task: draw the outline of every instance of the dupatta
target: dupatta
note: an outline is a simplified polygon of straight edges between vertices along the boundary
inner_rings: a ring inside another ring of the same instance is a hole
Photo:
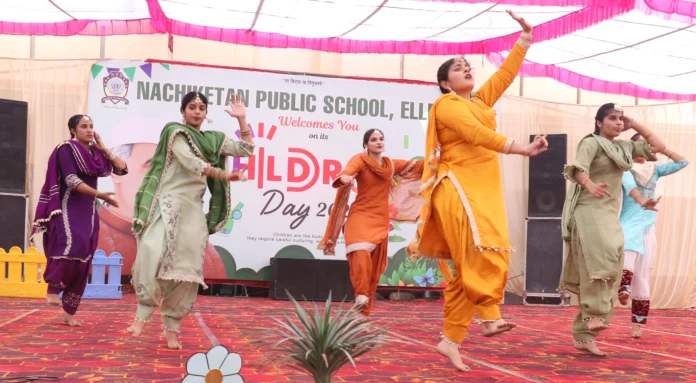
[[[171,122],[166,124],[161,133],[160,139],[148,170],[136,195],[134,214],[132,222],[132,232],[138,236],[150,223],[163,178],[171,161],[173,141],[177,134],[183,134],[196,155],[212,166],[225,170],[226,166],[226,157],[220,154],[225,144],[226,134],[216,131],[201,131],[175,122]],[[230,207],[229,182],[225,180],[219,180],[207,177],[206,182],[211,195],[209,203],[209,211],[206,215],[207,227],[210,234],[217,232],[224,226],[230,216]]]
[[[421,197],[424,202],[420,216],[420,219],[414,240],[410,243],[406,251],[411,258],[416,258],[421,256],[419,249],[420,242],[423,230],[423,224],[430,218],[431,210],[430,201],[435,186],[440,158],[440,144],[437,135],[436,110],[442,101],[448,99],[460,100],[464,103],[464,99],[459,96],[451,94],[446,94],[439,97],[432,106],[429,114],[426,135],[426,158],[422,178],[422,185],[419,191]],[[488,127],[495,126],[495,113],[487,113],[485,108],[468,108],[475,118]],[[447,261],[438,258],[438,265],[445,281],[449,284],[453,277],[453,273]],[[474,93],[472,96],[472,102],[481,102]]]
[[[654,177],[656,169],[656,164],[653,162],[647,162],[642,164],[640,163],[634,163],[634,164],[630,171],[634,177],[636,184],[642,188],[646,187]]]
[[[619,140],[611,141],[598,135],[593,134],[589,134],[579,142],[578,149],[583,141],[587,139],[595,140],[598,145],[606,154],[621,170],[626,171],[631,169],[633,165],[633,144],[629,141]],[[577,202],[582,191],[582,187],[576,182],[572,182],[570,188],[567,190],[565,203],[563,208],[562,219],[562,236],[565,241],[570,241],[571,237],[571,228],[570,224],[572,219]],[[573,177],[575,170],[579,168],[575,162],[574,164],[566,166],[564,172],[567,178]],[[622,198],[622,193],[617,197]],[[621,201],[619,201],[619,208],[621,205]]]

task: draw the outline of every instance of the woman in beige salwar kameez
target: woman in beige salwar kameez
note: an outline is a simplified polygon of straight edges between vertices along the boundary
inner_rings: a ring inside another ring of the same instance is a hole
[[[566,290],[579,295],[580,310],[576,316],[572,330],[576,348],[600,356],[607,355],[596,347],[594,339],[600,332],[608,327],[613,311],[618,285],[621,279],[624,260],[624,238],[619,219],[621,204],[623,172],[632,168],[633,159],[640,156],[652,161],[656,160],[654,154],[665,149],[664,142],[644,126],[624,115],[619,106],[609,103],[600,107],[595,118],[595,132],[581,140],[574,162],[565,168],[564,175],[574,183],[568,190],[565,202],[562,221],[563,238],[566,242],[567,251],[560,283],[559,290]],[[641,134],[648,142],[638,142],[616,139],[624,130],[632,129]]]
[[[243,100],[235,98],[230,102],[231,110],[225,110],[232,116],[238,119],[242,141],[234,141],[222,132],[212,131],[200,131],[200,126],[206,117],[208,101],[205,96],[197,92],[191,92],[182,99],[181,111],[185,124],[169,123],[165,126],[150,166],[136,197],[133,228],[138,244],[137,254],[132,271],[132,283],[137,294],[138,304],[134,322],[127,330],[135,337],[141,334],[145,323],[149,321],[155,310],[159,305],[169,349],[181,349],[177,337],[182,319],[189,313],[196,299],[199,285],[206,289],[203,272],[204,251],[210,234],[219,231],[230,217],[229,181],[244,180],[244,173],[225,170],[227,156],[247,157],[254,153],[254,145],[246,121]],[[208,214],[203,212],[203,198],[207,187],[212,192]]]

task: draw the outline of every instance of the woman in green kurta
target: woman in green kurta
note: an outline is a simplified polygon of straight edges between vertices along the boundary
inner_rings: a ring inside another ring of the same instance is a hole
[[[562,221],[563,238],[566,242],[567,252],[559,288],[578,294],[580,303],[580,312],[576,315],[573,327],[575,348],[600,356],[607,355],[597,348],[594,339],[602,330],[606,329],[612,316],[616,292],[622,275],[623,259],[623,233],[619,219],[622,192],[621,183],[623,172],[631,168],[635,157],[641,156],[653,161],[657,160],[653,153],[661,152],[665,147],[664,143],[649,130],[624,114],[620,106],[610,103],[600,107],[595,118],[595,132],[582,139],[578,147],[575,161],[564,169],[565,178],[575,183],[568,189],[565,202]],[[624,130],[632,129],[641,134],[648,142],[638,142],[616,139]]]
[[[225,225],[231,214],[230,203],[229,182],[246,179],[242,172],[226,171],[226,156],[248,157],[253,154],[254,146],[246,121],[243,100],[235,98],[230,103],[231,109],[226,111],[238,120],[242,141],[232,141],[226,134],[216,131],[200,131],[201,124],[206,117],[208,100],[202,93],[190,92],[182,100],[181,108],[184,124],[170,122],[163,128],[159,143],[143,182],[136,196],[134,217],[132,227],[137,239],[138,250],[132,271],[132,283],[137,294],[138,304],[134,322],[126,331],[138,337],[159,305],[169,349],[181,349],[177,337],[182,319],[188,314],[194,304],[199,285],[207,288],[204,282],[203,269],[204,252],[209,235],[218,231]],[[207,188],[211,194],[208,213],[203,213],[203,198]]]

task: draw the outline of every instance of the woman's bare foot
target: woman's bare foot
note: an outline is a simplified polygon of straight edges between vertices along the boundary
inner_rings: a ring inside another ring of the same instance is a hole
[[[183,348],[181,344],[178,341],[176,332],[170,331],[165,330],[163,334],[167,340],[167,347],[170,349],[180,350]]]
[[[58,295],[59,294],[47,294],[45,299],[49,305],[56,306],[61,306],[61,301]]]
[[[70,326],[81,326],[82,323],[74,318],[74,316],[64,312],[63,315],[63,319],[66,324]]]
[[[632,327],[632,337],[635,338],[640,338],[642,337],[640,325],[636,324],[633,324]]]
[[[141,320],[135,319],[131,326],[130,326],[125,330],[129,333],[134,337],[139,337],[142,333],[146,322]]]
[[[459,348],[454,344],[444,339],[436,346],[436,350],[442,355],[450,359],[455,368],[463,372],[467,372],[472,370],[462,362],[461,356],[459,352]]]
[[[483,327],[482,334],[487,337],[489,337],[512,330],[517,325],[514,323],[507,322],[503,319],[499,319],[493,322],[489,321],[481,321]]]
[[[579,350],[587,352],[597,356],[601,356],[603,357],[607,355],[606,353],[600,350],[597,346],[595,342],[580,342],[576,341],[575,343],[574,341],[574,347]]]
[[[585,322],[586,327],[591,331],[598,331],[607,329],[608,327],[601,318],[591,318]]]
[[[621,305],[625,305],[627,304],[630,297],[630,295],[627,291],[623,291],[618,294],[618,298],[619,302]]]

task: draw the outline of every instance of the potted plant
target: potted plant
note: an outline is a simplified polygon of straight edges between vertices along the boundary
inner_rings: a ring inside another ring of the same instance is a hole
[[[294,315],[283,314],[283,319],[273,318],[277,326],[270,329],[271,335],[267,335],[258,341],[269,348],[265,351],[275,366],[286,364],[293,368],[313,376],[316,383],[329,383],[336,372],[349,361],[357,369],[354,359],[382,345],[387,341],[398,341],[385,335],[387,330],[377,326],[353,308],[343,309],[344,302],[340,303],[336,309],[332,308],[330,292],[322,313],[314,302],[314,310],[306,310],[286,291],[294,307]]]

